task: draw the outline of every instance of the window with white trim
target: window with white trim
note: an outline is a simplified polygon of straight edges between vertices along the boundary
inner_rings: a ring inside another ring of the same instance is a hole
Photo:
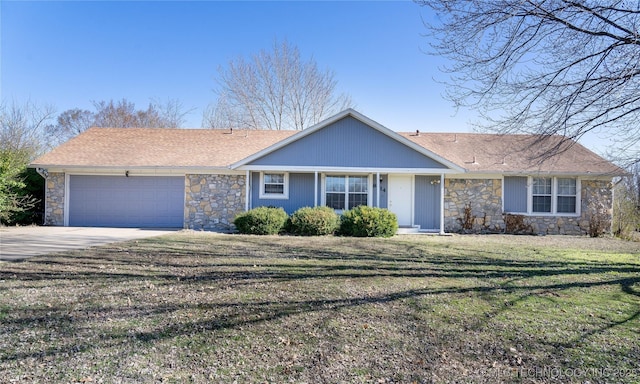
[[[559,177],[529,177],[512,176],[508,177],[504,177],[504,212],[529,214],[533,215],[540,214],[575,215],[580,213],[580,198],[579,194],[580,186],[580,182],[577,178]]]
[[[339,211],[342,210],[352,209],[360,205],[368,205],[369,193],[369,176],[339,175],[327,175],[325,178],[325,205]]]
[[[284,199],[288,199],[288,174],[284,172],[260,172],[260,198]]]
[[[566,178],[557,178],[557,200],[556,211],[559,213],[576,213],[577,190],[576,183],[576,179]]]
[[[552,178],[533,178],[532,183],[532,213],[552,213]]]

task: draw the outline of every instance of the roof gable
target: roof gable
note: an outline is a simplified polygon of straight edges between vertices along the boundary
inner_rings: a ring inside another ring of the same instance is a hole
[[[234,168],[248,169],[271,166],[284,167],[321,167],[407,169],[460,169],[452,163],[352,110],[348,110],[322,122],[257,153],[242,161],[233,165]]]

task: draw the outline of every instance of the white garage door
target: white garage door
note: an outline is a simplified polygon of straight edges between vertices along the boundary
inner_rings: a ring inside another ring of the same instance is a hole
[[[178,228],[183,226],[184,202],[184,177],[118,176],[101,176],[71,175],[69,189],[69,226],[135,227]]]

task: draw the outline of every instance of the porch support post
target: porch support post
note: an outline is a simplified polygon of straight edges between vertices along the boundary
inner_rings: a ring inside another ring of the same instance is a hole
[[[248,211],[250,208],[250,179],[251,173],[248,169],[246,172],[245,189],[245,211]]]
[[[444,227],[444,213],[445,191],[445,177],[444,173],[441,173],[440,178],[440,234],[443,235],[445,234]]]
[[[376,175],[375,185],[377,186],[376,189],[376,207],[380,208],[380,189],[381,191],[380,184],[380,172],[377,172]]]
[[[318,205],[318,171],[315,171],[314,174],[314,207],[317,207]]]

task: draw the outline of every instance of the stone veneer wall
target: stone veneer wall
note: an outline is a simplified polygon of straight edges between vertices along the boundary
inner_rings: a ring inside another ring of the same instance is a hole
[[[505,228],[504,218],[502,212],[502,181],[498,179],[445,179],[445,230],[449,232],[459,232],[462,228],[460,221],[464,218],[464,209],[466,204],[471,204],[472,214],[475,218],[472,232],[480,232],[485,231],[502,232]],[[611,185],[608,181],[590,180],[581,180],[581,216],[524,216],[524,223],[530,226],[533,233],[542,234],[556,234],[579,235],[588,233],[590,219],[594,212],[594,207],[599,206],[608,223],[607,228],[609,230],[612,217],[612,201],[613,197]]]
[[[185,181],[185,206],[184,227],[189,229],[202,230],[229,230],[233,228],[233,221],[236,215],[244,211],[245,203],[245,187],[246,177],[242,175],[219,175],[197,174],[187,174]]]
[[[45,207],[44,224],[54,226],[64,226],[64,202],[65,198],[64,194],[65,190],[65,173],[50,173],[45,180]]]
[[[457,232],[461,231],[462,227],[460,220],[464,220],[464,210],[466,205],[470,203],[472,215],[476,217],[474,221],[473,230],[478,232],[483,230],[500,231],[504,228],[504,222],[502,214],[502,179],[445,179],[445,190],[444,209],[445,231],[452,232]]]

